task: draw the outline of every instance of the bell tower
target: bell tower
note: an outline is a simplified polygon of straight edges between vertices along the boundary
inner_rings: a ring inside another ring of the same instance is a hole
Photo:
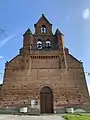
[[[47,19],[44,15],[43,13],[42,15],[38,21],[37,20],[36,24],[34,24],[35,31],[33,34],[30,29],[26,29],[28,30],[24,33],[23,38],[23,48],[21,49],[21,53],[27,55],[25,54],[30,54],[31,49],[33,52],[36,51],[45,51],[46,53],[46,50],[48,55],[50,53],[51,55],[51,51],[55,52],[56,49],[59,53],[58,58],[59,56],[60,61],[59,59],[60,64],[60,68],[63,67],[61,68],[66,68],[67,65],[66,64],[65,50],[64,47],[64,35],[59,31],[61,30],[57,29],[56,30],[55,34],[52,33],[52,25]]]
[[[36,36],[41,35],[52,35],[52,24],[48,21],[44,15],[43,13],[41,17],[35,25],[34,23],[35,31],[35,35],[38,35]]]
[[[41,17],[39,20],[38,20],[36,24],[34,24],[35,31],[34,36],[35,36],[34,40],[35,42],[34,43],[35,49],[40,50],[46,50],[46,49],[50,50],[53,43],[53,39],[52,41],[53,37],[52,28],[52,25],[47,19],[44,15],[43,13]]]

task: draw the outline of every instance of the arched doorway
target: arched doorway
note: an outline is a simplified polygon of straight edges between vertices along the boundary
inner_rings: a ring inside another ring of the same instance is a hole
[[[40,109],[41,113],[53,113],[53,96],[51,88],[50,88],[46,86],[42,88],[40,92]]]

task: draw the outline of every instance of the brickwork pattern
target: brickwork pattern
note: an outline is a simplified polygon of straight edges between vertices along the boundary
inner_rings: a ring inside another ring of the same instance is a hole
[[[5,64],[4,82],[2,88],[0,88],[0,95],[1,93],[0,100],[0,105],[3,106],[9,106],[9,105],[13,106],[18,105],[18,106],[23,105],[29,105],[31,104],[31,100],[37,100],[39,106],[40,104],[40,92],[41,88],[45,86],[49,86],[52,90],[53,94],[53,103],[55,108],[58,106],[69,106],[79,104],[79,105],[84,103],[88,101],[89,97],[88,91],[82,63],[79,61],[69,53],[69,50],[64,48],[63,42],[63,36],[58,29],[55,34],[54,36],[52,33],[52,24],[51,24],[42,16],[40,20],[35,25],[35,34],[30,33],[30,30],[26,31],[26,32],[23,36],[23,46],[20,50],[19,54],[14,58]],[[37,46],[36,43],[39,38],[43,40],[43,46],[45,45],[44,43],[47,38],[48,38],[53,41],[52,42],[52,49],[50,50],[37,50]],[[42,34],[40,33],[40,29],[43,24],[45,24],[47,28],[47,34]]]

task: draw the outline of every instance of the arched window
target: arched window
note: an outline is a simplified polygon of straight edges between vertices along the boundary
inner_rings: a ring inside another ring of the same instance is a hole
[[[46,26],[44,25],[42,25],[41,29],[41,33],[46,33]]]
[[[42,49],[42,40],[40,38],[37,42],[37,47],[38,49]]]
[[[47,49],[51,48],[51,43],[49,39],[47,39],[46,42],[46,47]]]

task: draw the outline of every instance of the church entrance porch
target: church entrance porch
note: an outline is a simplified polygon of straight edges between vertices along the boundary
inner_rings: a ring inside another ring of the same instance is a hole
[[[43,113],[53,113],[53,94],[51,88],[50,88],[46,86],[42,88],[40,94],[40,112]]]

